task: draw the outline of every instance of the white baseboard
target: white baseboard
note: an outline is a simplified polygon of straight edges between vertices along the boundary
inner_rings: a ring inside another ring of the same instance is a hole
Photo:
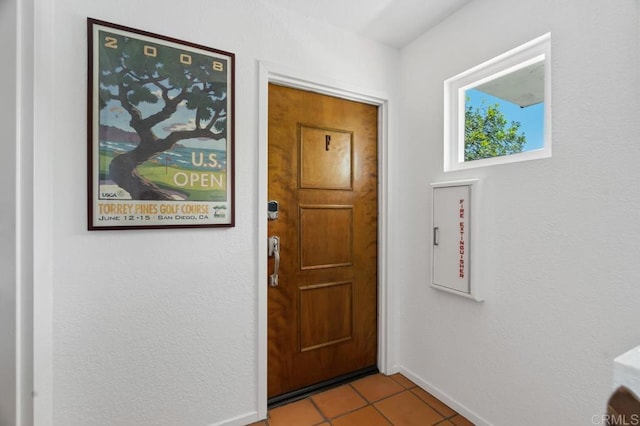
[[[244,426],[262,420],[258,417],[258,413],[254,411],[250,413],[242,415],[229,419],[209,425],[210,426]]]
[[[473,411],[438,388],[409,370],[403,367],[399,367],[399,372],[419,386],[434,396],[454,410],[466,418],[477,426],[493,426],[492,424]]]

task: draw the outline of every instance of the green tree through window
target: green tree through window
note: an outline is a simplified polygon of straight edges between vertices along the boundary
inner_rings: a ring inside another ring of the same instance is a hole
[[[467,104],[465,108],[465,161],[497,157],[522,152],[526,141],[525,133],[518,133],[521,123],[517,121],[513,121],[509,124],[503,113],[499,110],[499,104],[488,105],[483,101],[480,107],[469,105],[467,97]]]

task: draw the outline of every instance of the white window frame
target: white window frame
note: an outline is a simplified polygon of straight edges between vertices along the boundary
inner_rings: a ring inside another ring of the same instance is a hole
[[[444,81],[444,172],[551,157],[551,78],[550,33],[539,37],[494,58]],[[465,116],[465,94],[466,90],[513,72],[532,64],[544,60],[544,139],[542,148],[513,154],[469,161],[464,161],[465,145],[464,136]]]

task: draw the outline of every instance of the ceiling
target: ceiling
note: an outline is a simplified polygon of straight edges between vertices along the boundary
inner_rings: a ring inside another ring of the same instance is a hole
[[[328,23],[341,28],[350,30],[363,36],[393,47],[401,48],[472,0],[266,0],[268,2],[293,11],[302,15]]]

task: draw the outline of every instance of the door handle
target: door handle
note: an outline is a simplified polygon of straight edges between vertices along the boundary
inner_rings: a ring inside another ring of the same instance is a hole
[[[272,236],[268,238],[268,256],[274,256],[275,260],[274,265],[274,272],[269,276],[270,280],[270,286],[274,287],[278,286],[279,282],[278,281],[279,277],[278,273],[279,269],[280,257],[280,240],[278,236]]]

